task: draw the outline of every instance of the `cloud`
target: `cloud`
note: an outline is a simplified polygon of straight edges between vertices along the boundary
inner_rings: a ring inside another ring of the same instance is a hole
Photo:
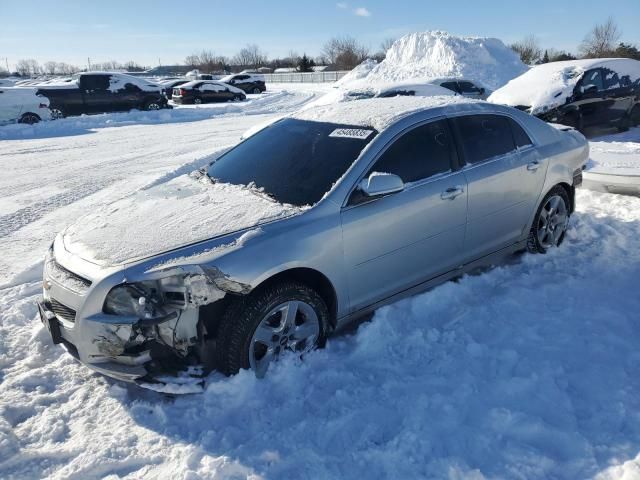
[[[371,12],[367,9],[364,7],[357,7],[353,12],[355,15],[363,17],[369,17],[371,16]]]
[[[340,9],[347,9],[349,4],[341,2],[336,4],[336,7]]]

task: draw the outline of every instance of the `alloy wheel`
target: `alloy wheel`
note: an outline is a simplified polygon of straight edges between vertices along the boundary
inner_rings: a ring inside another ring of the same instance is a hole
[[[249,365],[259,379],[264,376],[271,362],[276,360],[286,351],[294,352],[300,356],[314,349],[320,334],[320,324],[318,316],[312,307],[303,301],[288,301],[273,308],[259,323],[250,341],[249,354]]]
[[[558,245],[567,227],[569,217],[566,203],[562,197],[558,195],[554,195],[549,197],[540,212],[537,222],[537,238],[540,245],[545,249]]]

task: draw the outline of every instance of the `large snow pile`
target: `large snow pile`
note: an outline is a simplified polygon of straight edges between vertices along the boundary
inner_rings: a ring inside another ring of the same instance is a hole
[[[608,68],[619,75],[615,79],[612,72],[606,75],[607,88],[620,88],[620,81],[625,77],[629,77],[624,81],[633,82],[640,78],[640,62],[628,59],[584,59],[549,63],[536,66],[521,76],[514,79],[491,95],[488,100],[494,103],[504,104],[514,106],[524,106],[532,108],[530,113],[535,114],[564,104],[573,93],[576,85],[587,70],[599,67]]]
[[[357,66],[343,77],[333,84],[334,86],[341,87],[348,85],[362,79],[366,78],[374,68],[378,66],[378,61],[371,59],[365,59],[362,63]]]
[[[369,83],[379,83],[424,78],[458,77],[476,81],[491,89],[499,88],[510,80],[524,73],[528,67],[522,63],[518,55],[497,38],[465,37],[458,37],[442,31],[428,31],[409,34],[397,40],[387,52],[385,60],[373,68],[365,78],[360,80]],[[349,82],[355,86],[357,82]]]

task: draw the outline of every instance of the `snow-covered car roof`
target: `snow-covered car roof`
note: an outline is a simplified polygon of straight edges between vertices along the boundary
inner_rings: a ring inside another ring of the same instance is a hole
[[[530,107],[532,115],[561,105],[572,95],[576,85],[586,70],[601,67],[608,68],[617,73],[620,77],[629,76],[630,81],[634,82],[640,79],[640,61],[616,58],[607,58],[605,59],[588,59],[553,62],[535,66],[522,75],[512,80],[496,91],[488,98],[490,102],[515,106]]]
[[[424,109],[441,107],[454,104],[477,103],[479,102],[465,97],[452,95],[426,97],[402,96],[387,98],[374,98],[351,102],[343,102],[325,105],[316,108],[301,110],[291,116],[296,119],[348,125],[373,127],[380,132],[401,118],[413,113]]]
[[[244,91],[233,86],[220,81],[210,80],[193,80],[178,86],[179,88],[186,89],[193,89],[196,85],[200,85],[200,84],[217,86],[224,89],[228,89],[234,93],[244,93]]]
[[[218,80],[225,83],[229,81],[234,77],[240,75],[245,75],[250,77],[253,79],[260,81],[264,81],[265,79],[264,75],[259,73],[240,72],[240,73],[233,74],[227,75]]]

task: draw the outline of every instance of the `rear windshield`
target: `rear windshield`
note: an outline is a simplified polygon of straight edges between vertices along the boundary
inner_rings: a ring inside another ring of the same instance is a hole
[[[377,132],[373,128],[289,119],[284,119],[253,135],[210,165],[207,174],[213,179],[220,182],[241,185],[254,185],[279,202],[300,206],[315,204],[325,195],[358,157],[363,149],[375,136]]]

